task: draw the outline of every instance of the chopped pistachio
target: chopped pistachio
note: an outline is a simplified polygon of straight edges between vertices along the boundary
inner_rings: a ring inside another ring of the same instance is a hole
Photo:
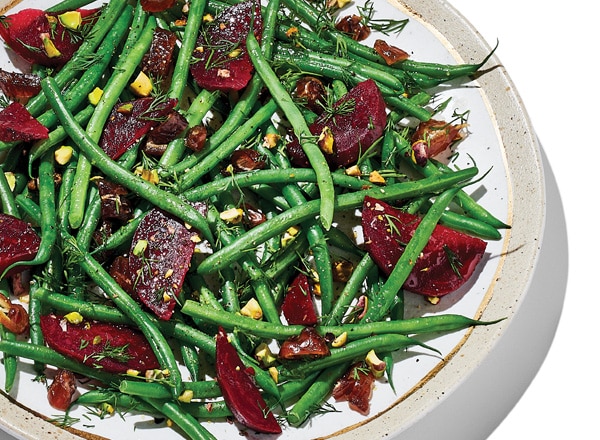
[[[58,15],[58,19],[63,26],[68,29],[73,30],[78,30],[82,23],[82,17],[80,12],[74,10],[72,11],[68,11]]]
[[[140,71],[136,78],[130,85],[130,89],[136,96],[141,97],[149,97],[153,89],[153,84],[151,79],[142,71]]]
[[[232,208],[224,211],[220,213],[220,218],[224,221],[231,224],[238,224],[242,222],[243,218],[243,210],[239,208]]]
[[[84,321],[83,320],[83,316],[78,312],[74,311],[74,312],[67,313],[64,317],[69,323],[74,324],[79,324]]]
[[[256,320],[262,319],[263,313],[261,308],[258,302],[255,298],[251,298],[246,304],[239,312],[244,316],[246,316]]]
[[[95,87],[88,95],[88,100],[91,104],[95,106],[98,105],[103,94],[103,90],[99,87]]]
[[[55,150],[54,155],[55,160],[58,164],[63,165],[67,164],[70,160],[72,158],[73,152],[73,148],[70,146],[64,145]]]
[[[332,347],[338,348],[341,347],[346,344],[348,336],[347,332],[343,332],[332,341]]]
[[[44,32],[41,36],[42,41],[44,48],[44,50],[49,58],[56,58],[61,56],[61,53],[56,47],[52,41],[49,34]]]

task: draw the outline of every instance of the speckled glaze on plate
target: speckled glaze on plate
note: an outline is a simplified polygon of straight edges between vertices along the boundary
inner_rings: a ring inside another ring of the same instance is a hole
[[[325,438],[348,439],[401,438],[404,430],[413,425],[427,422],[427,415],[474,372],[505,333],[528,290],[536,265],[544,230],[545,202],[544,177],[539,148],[528,118],[510,79],[493,55],[485,67],[486,73],[473,82],[459,87],[440,89],[440,100],[452,96],[449,112],[470,110],[469,123],[470,136],[459,147],[458,166],[477,165],[482,173],[490,170],[484,180],[469,189],[492,213],[512,225],[500,241],[489,243],[484,265],[473,282],[460,291],[442,299],[435,307],[416,295],[407,295],[407,316],[435,313],[459,313],[476,318],[505,320],[495,325],[433,338],[425,341],[442,352],[442,357],[416,348],[398,354],[394,372],[395,394],[386,383],[378,383],[374,392],[370,416],[364,417],[349,410],[345,403],[336,404],[337,412],[315,417],[300,429],[287,428],[279,438]],[[57,414],[45,404],[44,385],[32,383],[28,373],[21,373],[11,395],[0,394],[0,427],[21,439],[136,438],[168,440],[183,438],[177,431],[155,423],[151,417],[114,417],[104,420],[82,418],[82,423],[67,431],[43,420]],[[375,0],[377,16],[409,18],[411,22],[393,44],[408,50],[414,59],[444,63],[479,62],[492,51],[457,11],[444,1],[418,0],[388,2]],[[235,438],[239,433],[237,427],[224,423],[210,423],[205,426],[218,438]],[[44,8],[56,2],[47,0],[0,1],[0,9],[4,14],[10,6]],[[7,69],[14,67],[4,51],[0,51],[0,64]],[[0,384],[4,375],[0,368]]]

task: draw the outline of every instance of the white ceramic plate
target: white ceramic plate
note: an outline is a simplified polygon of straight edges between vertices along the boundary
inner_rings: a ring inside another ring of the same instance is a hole
[[[496,216],[513,226],[511,230],[504,231],[502,240],[489,243],[482,267],[473,281],[462,290],[446,297],[436,306],[426,303],[421,296],[407,295],[407,316],[435,313],[457,313],[483,319],[508,318],[497,325],[437,337],[426,341],[442,352],[442,357],[417,348],[398,354],[394,372],[395,394],[384,382],[376,385],[369,417],[363,417],[349,410],[345,403],[334,404],[339,412],[314,417],[300,429],[286,428],[280,438],[394,438],[416,424],[420,423],[474,372],[509,328],[513,317],[527,294],[535,269],[544,231],[545,201],[544,178],[539,149],[525,112],[508,77],[501,67],[492,69],[476,81],[459,87],[441,90],[440,100],[453,97],[448,112],[469,110],[469,135],[459,148],[458,165],[464,167],[475,163],[482,172],[490,170],[484,181],[469,190]],[[118,417],[101,420],[85,417],[86,409],[70,414],[83,420],[68,432],[42,420],[58,414],[46,404],[44,385],[30,381],[31,373],[23,370],[10,396],[0,395],[1,427],[19,438],[32,439],[54,437],[63,439],[94,436],[109,438],[182,439],[177,431],[155,423],[152,418],[127,416],[124,420]],[[455,10],[443,1],[410,0],[403,2],[376,1],[377,14],[382,17],[410,18],[410,23],[394,43],[410,52],[413,59],[443,63],[480,62],[491,50]],[[238,435],[237,427],[224,422],[207,424],[209,430],[219,438],[233,438]],[[27,7],[45,8],[55,2],[24,0],[11,11]],[[15,68],[5,51],[0,51],[0,63],[6,69]],[[486,67],[499,66],[499,61],[493,56]],[[0,0],[0,8],[16,3]]]

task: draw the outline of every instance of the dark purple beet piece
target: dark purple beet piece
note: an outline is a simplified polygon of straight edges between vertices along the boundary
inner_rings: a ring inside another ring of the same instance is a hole
[[[160,368],[157,358],[145,337],[142,333],[127,326],[95,321],[84,321],[78,324],[72,323],[60,315],[49,314],[40,317],[40,325],[44,339],[48,346],[60,353],[79,362],[92,367],[99,368],[109,373],[122,374],[131,369],[142,372],[146,370]]]
[[[155,98],[150,97],[133,100],[129,102],[117,104],[112,110],[101,137],[99,145],[111,159],[116,160],[152,129],[160,124],[162,120],[166,119],[178,102],[174,99],[168,99],[162,102],[157,102]]]
[[[485,241],[438,224],[414,266],[404,285],[407,290],[429,296],[441,296],[456,290],[469,280],[485,251],[486,245]],[[420,217],[402,211],[374,198],[365,197],[362,212],[362,225],[366,249],[383,272],[389,275],[393,269],[420,222]]]
[[[26,142],[48,138],[48,129],[34,118],[24,106],[17,102],[13,102],[0,111],[0,141],[7,142],[12,142],[19,141]]]
[[[133,238],[129,256],[128,268],[133,285],[133,294],[142,303],[151,310],[161,319],[166,320],[170,319],[176,304],[176,298],[180,293],[195,247],[194,237],[198,237],[194,231],[190,230],[179,220],[158,209],[153,209],[147,213],[140,223]]]
[[[312,289],[307,275],[303,273],[299,273],[293,280],[288,289],[281,307],[283,314],[289,325],[317,325],[318,318],[314,307]]]
[[[14,263],[21,261],[28,261],[33,259],[38,251],[41,240],[31,225],[22,220],[10,215],[0,213],[0,275],[10,266]],[[24,270],[27,266],[19,266],[12,270],[6,275],[11,275],[17,272]]]
[[[243,89],[252,77],[253,66],[246,49],[245,41],[251,29],[259,42],[262,32],[262,19],[260,11],[260,2],[249,0],[229,7],[216,17],[212,22],[205,24],[204,31],[201,30],[192,59],[190,70],[193,77],[201,87],[210,90],[231,91]]]
[[[333,115],[325,111],[318,119],[309,126],[310,132],[316,136],[321,136],[326,128],[330,130],[333,140],[332,151],[330,152],[322,146],[323,141],[318,142],[330,166],[335,167],[343,167],[355,163],[361,154],[365,152],[383,133],[386,123],[386,106],[381,92],[373,80],[367,80],[358,84],[335,103]],[[288,152],[293,163],[297,166],[307,166],[308,162],[297,138],[294,137],[288,145]],[[338,109],[337,115],[335,109]]]

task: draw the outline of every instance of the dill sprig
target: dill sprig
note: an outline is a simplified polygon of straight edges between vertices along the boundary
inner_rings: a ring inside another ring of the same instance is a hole
[[[409,21],[408,19],[399,20],[389,19],[374,19],[375,14],[374,3],[372,0],[367,0],[363,7],[357,6],[358,11],[363,18],[363,23],[372,29],[387,35],[394,33],[398,34],[405,28]]]

